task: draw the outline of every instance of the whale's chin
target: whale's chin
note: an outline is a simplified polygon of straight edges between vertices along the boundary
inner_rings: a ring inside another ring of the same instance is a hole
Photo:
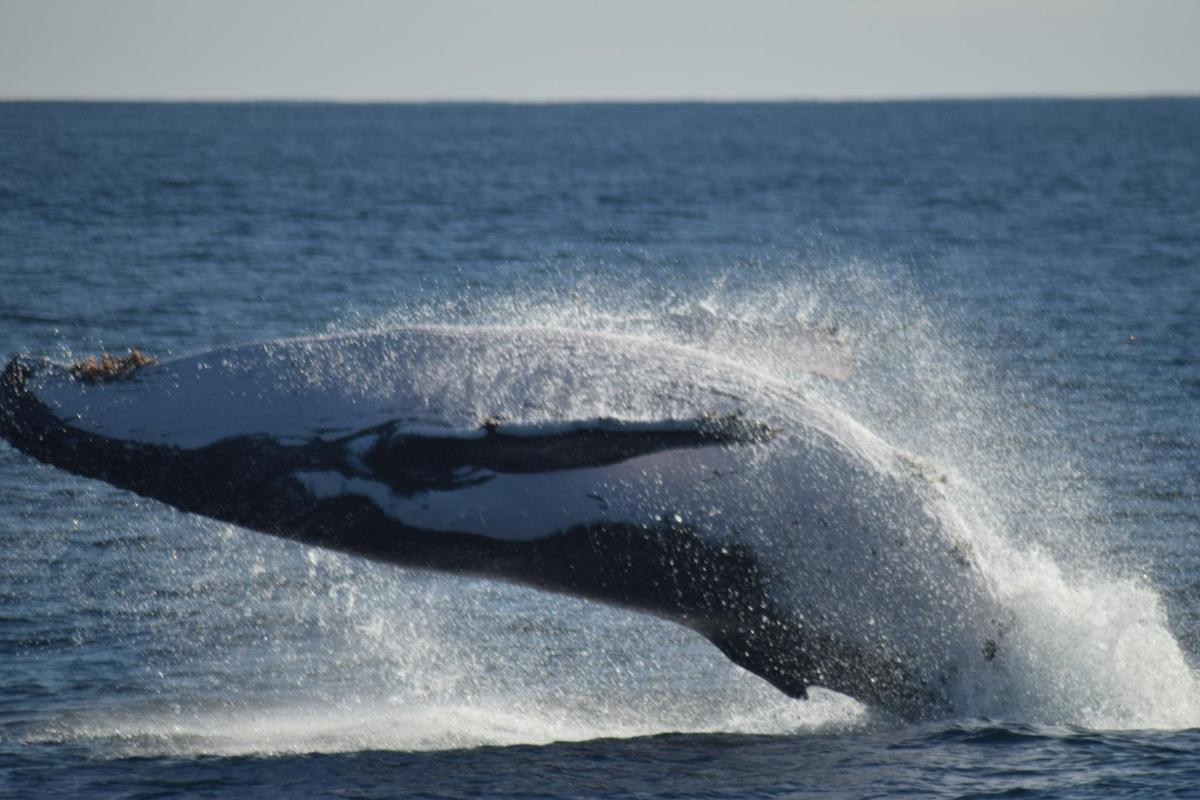
[[[846,418],[780,384],[692,350],[618,336],[547,330],[424,327],[247,345],[155,364],[144,357],[93,361],[91,370],[19,358],[7,365],[0,387],[0,433],[32,457],[198,514],[303,542],[411,567],[490,577],[645,611],[703,633],[728,658],[797,698],[815,684],[910,717],[935,713],[951,702],[956,682],[1003,657],[1006,623],[938,484],[926,470]]]

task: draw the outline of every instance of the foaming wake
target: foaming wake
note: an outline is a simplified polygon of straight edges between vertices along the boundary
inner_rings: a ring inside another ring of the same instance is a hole
[[[978,690],[978,696],[961,698],[959,707],[972,715],[1036,722],[1073,724],[1095,729],[1190,728],[1200,725],[1200,683],[1186,656],[1170,630],[1161,599],[1154,590],[1133,580],[1108,577],[1099,571],[1069,576],[1043,552],[1012,548],[993,569],[1005,603],[1013,610],[1016,624],[1008,663]]]

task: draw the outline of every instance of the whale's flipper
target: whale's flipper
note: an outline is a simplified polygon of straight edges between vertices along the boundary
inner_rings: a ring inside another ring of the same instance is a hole
[[[438,435],[431,433],[411,433],[402,424],[388,423],[339,438],[332,444],[362,453],[352,459],[366,477],[385,481],[393,490],[409,494],[435,489],[450,490],[467,483],[480,483],[497,474],[533,474],[601,467],[667,450],[766,441],[772,434],[771,427],[734,416],[707,416],[692,420],[667,420],[652,422],[623,422],[612,418],[542,425],[507,425],[489,417],[478,430],[468,435]],[[346,466],[352,473],[356,467],[347,462]]]

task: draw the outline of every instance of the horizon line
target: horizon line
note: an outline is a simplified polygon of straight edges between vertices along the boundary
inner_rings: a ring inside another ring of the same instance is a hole
[[[606,96],[583,97],[511,98],[469,97],[409,97],[260,96],[104,95],[0,96],[0,103],[85,104],[209,104],[414,105],[507,105],[516,106],[585,105],[655,105],[820,104],[857,104],[960,102],[986,102],[1124,100],[1200,100],[1200,89],[1194,92],[1154,91],[1138,93],[1119,92],[972,93],[889,95],[723,97],[715,96],[610,97]]]

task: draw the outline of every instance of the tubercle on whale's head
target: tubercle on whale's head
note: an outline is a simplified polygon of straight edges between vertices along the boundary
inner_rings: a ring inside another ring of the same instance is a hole
[[[114,356],[104,351],[98,358],[90,356],[69,366],[68,371],[70,375],[80,381],[94,383],[103,383],[121,380],[130,376],[143,366],[155,363],[156,359],[136,348],[130,348],[127,356]]]

